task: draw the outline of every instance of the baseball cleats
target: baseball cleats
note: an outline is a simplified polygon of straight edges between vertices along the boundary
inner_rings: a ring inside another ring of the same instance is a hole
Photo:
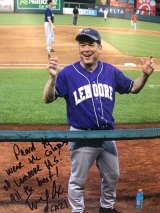
[[[100,207],[99,210],[99,212],[97,213],[123,213],[115,209],[107,208]]]
[[[51,49],[50,52],[55,52],[55,50],[53,49]]]

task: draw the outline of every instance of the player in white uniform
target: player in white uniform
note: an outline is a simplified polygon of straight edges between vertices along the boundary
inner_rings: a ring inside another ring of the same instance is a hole
[[[54,15],[51,8],[53,7],[54,3],[52,0],[48,0],[47,2],[48,6],[45,11],[45,18],[44,22],[46,23],[44,23],[46,38],[46,48],[48,52],[49,55],[51,53],[49,52],[54,52],[54,50],[52,48],[52,44],[54,40],[54,24],[53,26],[54,20]]]
[[[104,13],[104,20],[106,21],[107,20],[108,10],[109,9],[105,8]]]

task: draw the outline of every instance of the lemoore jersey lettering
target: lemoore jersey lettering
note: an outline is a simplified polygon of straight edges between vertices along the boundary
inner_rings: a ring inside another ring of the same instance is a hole
[[[97,97],[104,97],[110,99],[112,102],[113,98],[113,89],[110,85],[109,87],[107,84],[98,83],[100,84],[94,84],[90,85],[90,84],[79,87],[77,90],[73,92],[73,94],[75,101],[75,105],[77,105],[82,102],[88,99],[94,97],[92,96]]]

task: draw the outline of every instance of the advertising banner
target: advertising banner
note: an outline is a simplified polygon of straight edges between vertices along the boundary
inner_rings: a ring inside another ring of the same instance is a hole
[[[47,4],[47,0],[17,0],[17,9],[20,10],[44,10],[46,8]],[[53,7],[53,10],[61,10],[61,2],[63,1],[59,0],[54,0],[55,4]]]
[[[91,9],[79,9],[79,13],[80,15],[93,16],[97,16],[97,10]],[[73,14],[73,8],[63,8],[63,14]]]
[[[4,0],[0,0],[0,12],[14,12],[14,0],[6,0],[8,1]]]
[[[154,0],[149,0],[145,1],[141,0],[137,0],[137,11],[136,13],[141,15],[148,16],[148,15],[150,16],[154,16],[156,15],[155,10],[156,12],[156,1]]]
[[[99,5],[97,9],[97,15],[99,16],[103,16],[104,14],[104,10],[107,9],[108,11],[108,16],[111,17],[124,18],[125,14],[125,8],[123,7],[117,7],[107,6]]]

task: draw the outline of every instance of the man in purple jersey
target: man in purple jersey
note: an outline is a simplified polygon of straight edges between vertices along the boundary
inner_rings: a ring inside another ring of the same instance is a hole
[[[50,59],[48,64],[49,78],[45,86],[43,96],[45,103],[51,103],[59,97],[63,97],[66,101],[67,107],[67,120],[71,131],[96,130],[107,130],[114,129],[114,124],[113,111],[115,100],[115,91],[121,94],[128,93],[138,93],[144,86],[148,78],[152,74],[155,65],[152,57],[148,58],[143,64],[142,68],[142,72],[139,78],[134,81],[127,77],[119,70],[110,64],[98,60],[102,51],[101,38],[99,34],[95,29],[88,28],[81,31],[79,35],[75,38],[79,45],[79,49],[80,61],[66,67],[62,71],[58,72],[58,59],[55,57]],[[95,160],[101,177],[102,178],[101,187],[101,192],[99,213],[119,213],[114,207],[116,196],[116,188],[119,176],[119,166],[117,149],[114,141],[102,141],[92,140],[94,141],[80,142],[70,142],[69,146],[71,158],[71,173],[68,186],[68,199],[74,213],[82,213],[85,211],[84,198],[85,185],[88,172]]]

